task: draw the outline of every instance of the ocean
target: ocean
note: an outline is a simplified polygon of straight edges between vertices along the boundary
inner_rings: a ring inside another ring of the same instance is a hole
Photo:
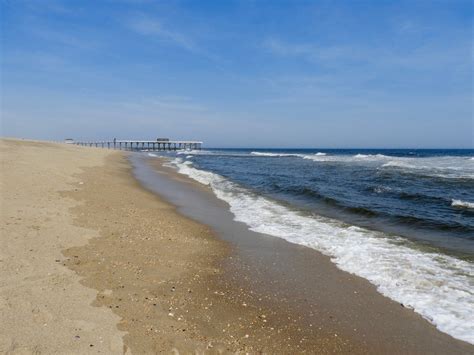
[[[218,198],[227,202],[235,220],[246,224],[250,230],[276,237],[317,250],[327,255],[341,269],[367,279],[384,295],[411,308],[432,323],[440,330],[474,345],[474,150],[379,150],[315,149],[208,149],[196,151],[160,152],[178,172],[210,187]]]

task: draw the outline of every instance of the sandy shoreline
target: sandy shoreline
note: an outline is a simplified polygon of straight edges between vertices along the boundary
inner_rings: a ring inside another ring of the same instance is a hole
[[[251,297],[246,292],[220,289],[212,281],[221,271],[218,267],[219,261],[230,253],[230,246],[216,238],[207,226],[199,224],[178,214],[174,207],[142,188],[133,177],[125,154],[121,152],[44,143],[4,140],[2,144],[2,220],[4,224],[2,240],[2,260],[1,315],[6,321],[1,324],[0,352],[77,353],[148,353],[177,351],[184,353],[199,351],[220,352],[275,352],[296,347],[299,341],[290,328],[275,335],[271,326],[267,327],[265,317],[271,311],[251,303]],[[342,349],[343,339],[314,338],[328,352]],[[33,286],[29,279],[36,279]]]
[[[221,266],[224,276],[219,282],[223,284],[232,283],[234,289],[246,289],[280,316],[285,314],[286,320],[282,323],[296,325],[297,337],[303,339],[302,348],[318,348],[311,340],[319,336],[343,338],[345,345],[367,352],[376,353],[461,353],[472,352],[473,347],[438,330],[418,314],[379,294],[374,286],[366,280],[339,270],[328,257],[312,249],[289,243],[281,239],[249,231],[245,224],[236,222],[226,203],[216,198],[209,188],[178,173],[173,169],[162,166],[162,159],[148,159],[135,154],[131,159],[135,167],[134,172],[143,184],[152,190],[163,195],[180,209],[182,213],[212,227],[220,237],[235,246],[233,258],[226,258]]]
[[[2,224],[0,254],[0,353],[59,353],[67,351],[78,353],[92,351],[119,352],[123,350],[123,333],[117,329],[116,325],[120,318],[108,309],[90,307],[96,296],[96,291],[80,285],[80,277],[62,265],[64,258],[62,250],[69,247],[84,245],[92,238],[100,234],[96,231],[74,226],[69,209],[77,204],[74,200],[60,198],[58,191],[80,189],[80,180],[73,176],[81,172],[80,167],[101,166],[109,152],[97,152],[84,154],[76,148],[63,147],[51,144],[1,140],[2,175],[1,180],[1,216]]]
[[[283,261],[298,256],[299,264],[289,261],[291,268],[314,266],[321,268],[312,276],[301,277],[294,282],[320,282],[318,286],[340,293],[356,287],[368,301],[353,295],[334,295],[337,303],[327,298],[332,296],[314,286],[296,293],[292,283],[278,282],[296,274],[282,275],[281,264],[272,269],[264,257],[254,264],[240,255],[243,249],[231,241],[216,235],[209,227],[179,214],[175,207],[144,188],[136,181],[125,153],[114,151],[34,142],[2,140],[2,193],[1,304],[0,352],[81,353],[149,353],[177,351],[184,353],[199,351],[218,352],[254,352],[282,353],[307,352],[332,353],[336,352],[371,353],[382,351],[413,353],[468,353],[473,347],[439,332],[408,310],[398,310],[363,282],[334,269],[330,262],[316,257],[312,250],[288,248],[279,241],[272,242]],[[367,325],[364,331],[370,337],[370,329],[380,328],[378,336],[385,330],[399,330],[398,334],[385,334],[385,345],[346,331],[348,321],[328,319],[331,313],[343,318],[347,312],[351,324],[358,321],[362,328],[365,318],[376,323]],[[372,301],[377,317],[361,314]],[[314,304],[322,312],[306,315]],[[265,296],[276,290],[279,294],[274,298]],[[329,280],[327,275],[337,275],[338,280]],[[285,301],[292,296],[296,301]]]

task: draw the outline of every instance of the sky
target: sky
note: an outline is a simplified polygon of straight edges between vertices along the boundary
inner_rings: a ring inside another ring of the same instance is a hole
[[[81,140],[169,138],[203,140],[206,147],[359,148],[474,148],[473,89],[473,9],[471,1],[416,1],[245,1],[59,0],[1,0],[1,136],[54,140],[69,138]]]

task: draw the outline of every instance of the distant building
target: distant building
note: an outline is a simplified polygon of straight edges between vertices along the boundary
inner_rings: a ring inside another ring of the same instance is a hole
[[[171,140],[168,138],[157,138],[156,140],[160,142],[167,142]]]
[[[63,141],[67,144],[74,144],[74,139],[70,138],[67,138]]]

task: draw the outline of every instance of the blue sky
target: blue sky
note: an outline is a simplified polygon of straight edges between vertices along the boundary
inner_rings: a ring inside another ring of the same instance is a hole
[[[247,147],[351,147],[474,148],[473,93],[472,5],[470,1],[206,1],[98,0],[94,1],[56,0],[1,0],[2,32],[1,64],[2,68],[2,135],[44,139],[98,139],[119,138],[152,139],[165,136],[178,139],[200,139],[208,146]]]

